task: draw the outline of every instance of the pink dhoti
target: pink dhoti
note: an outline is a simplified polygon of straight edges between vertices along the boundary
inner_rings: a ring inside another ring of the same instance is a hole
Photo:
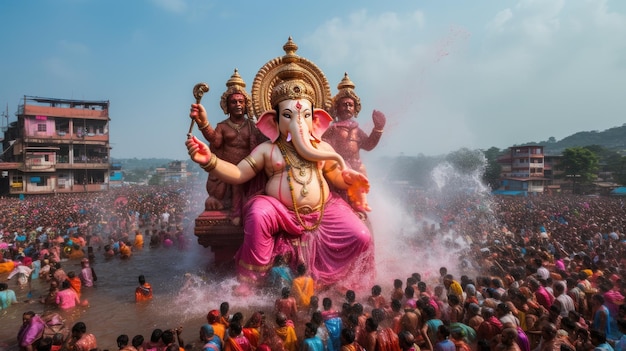
[[[244,209],[244,243],[235,255],[238,277],[241,281],[258,285],[262,284],[273,263],[274,256],[289,250],[294,252],[296,260],[305,264],[310,275],[320,284],[326,286],[340,282],[344,285],[354,282],[369,284],[375,271],[374,262],[374,242],[368,227],[345,201],[338,196],[331,196],[325,205],[322,220],[316,229],[306,232],[300,224],[294,211],[290,210],[275,198],[264,195],[257,195],[249,200]],[[314,226],[321,212],[315,211],[308,214],[300,213],[300,217],[307,227]]]

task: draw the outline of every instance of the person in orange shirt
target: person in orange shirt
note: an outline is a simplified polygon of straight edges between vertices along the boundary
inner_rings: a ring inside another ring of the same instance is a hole
[[[67,275],[67,280],[70,284],[70,286],[76,293],[79,298],[80,298],[81,294],[81,289],[82,283],[79,277],[77,277],[74,271],[70,271]]]
[[[249,341],[243,333],[242,330],[242,326],[238,323],[231,323],[228,328],[228,337],[225,341],[223,351],[252,351],[252,347]]]
[[[297,273],[297,277],[293,279],[293,284],[292,288],[293,294],[296,299],[299,308],[305,308],[309,306],[311,297],[315,294],[315,284],[314,280],[310,276],[306,275],[306,267],[303,263],[299,263],[296,269]]]
[[[143,236],[139,230],[136,230],[135,232],[135,236],[133,246],[133,248],[137,250],[141,250],[143,248],[144,244],[144,240]]]
[[[83,258],[85,254],[84,253],[80,246],[81,245],[75,244],[74,245],[65,247],[67,255],[68,258],[72,260],[81,259]]]
[[[275,333],[282,339],[285,350],[290,351],[297,351],[298,347],[298,339],[295,330],[295,328],[292,321],[288,320],[286,315],[281,312],[277,312],[275,322],[276,322]]]
[[[136,302],[147,301],[152,299],[153,297],[153,291],[151,285],[145,281],[145,279],[144,275],[140,275],[138,278],[139,284],[135,291],[135,298]]]
[[[220,321],[220,313],[218,310],[214,309],[208,312],[207,316],[207,320],[208,324],[212,326],[214,331],[214,334],[219,337],[222,341],[224,341],[226,328]]]
[[[132,251],[131,247],[126,243],[124,241],[120,241],[120,257],[123,258],[130,258]]]
[[[261,335],[260,331],[263,321],[264,316],[263,312],[255,312],[248,320],[245,324],[242,330],[243,334],[249,341],[253,349],[256,349],[259,345]]]

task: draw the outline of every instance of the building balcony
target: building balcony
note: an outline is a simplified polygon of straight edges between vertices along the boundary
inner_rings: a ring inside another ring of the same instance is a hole
[[[27,162],[22,164],[18,168],[20,171],[25,172],[55,172],[56,168],[54,163],[49,163],[31,162]]]
[[[26,135],[24,139],[24,143],[44,143],[57,142],[61,144],[77,143],[93,141],[92,142],[109,142],[109,134],[99,134],[89,133],[81,135],[63,132],[57,132],[52,134],[40,133],[35,133],[35,135]]]
[[[110,165],[107,161],[103,160],[102,161],[94,160],[88,160],[84,161],[76,159],[74,159],[74,162],[70,164],[63,164],[65,169],[109,169]],[[62,167],[56,166],[60,169]],[[67,165],[70,167],[65,167]]]
[[[19,162],[0,162],[0,170],[4,171],[9,170],[17,170],[23,165]]]

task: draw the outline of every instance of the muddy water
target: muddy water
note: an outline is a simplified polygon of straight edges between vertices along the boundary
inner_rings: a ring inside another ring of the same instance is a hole
[[[22,312],[31,310],[40,314],[52,311],[60,313],[65,320],[68,328],[78,321],[86,323],[88,332],[96,335],[100,349],[117,350],[116,339],[120,334],[127,334],[131,338],[139,333],[147,340],[154,328],[166,329],[183,326],[182,338],[186,344],[197,343],[199,327],[206,322],[206,314],[211,309],[218,309],[221,302],[229,301],[235,311],[269,305],[270,297],[256,297],[250,301],[234,298],[230,293],[234,280],[228,275],[218,275],[210,269],[205,269],[210,265],[210,251],[193,243],[187,251],[181,251],[175,248],[146,249],[134,253],[130,259],[104,259],[103,255],[96,251],[96,260],[92,266],[97,274],[98,280],[95,288],[83,288],[82,298],[89,301],[89,307],[78,307],[68,312],[64,312],[48,308],[38,302],[27,302],[29,289],[19,290],[14,279],[8,282],[11,289],[15,291],[19,302],[0,312],[0,350],[17,350],[16,336],[21,323]],[[140,274],[144,274],[148,282],[153,286],[154,298],[149,304],[136,304],[134,300],[134,290],[138,284],[137,279]],[[30,291],[35,299],[47,292],[48,284],[41,280],[33,280]],[[63,261],[62,266],[66,272],[80,270],[79,261]],[[193,284],[188,288],[183,288],[186,279],[185,273],[191,274]],[[0,277],[1,282],[6,280],[6,274]]]

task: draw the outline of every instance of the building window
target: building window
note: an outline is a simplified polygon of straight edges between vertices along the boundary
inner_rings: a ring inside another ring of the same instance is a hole
[[[14,188],[23,188],[23,179],[21,175],[15,175],[11,177],[11,187]]]
[[[40,186],[46,186],[48,182],[48,176],[31,176],[30,179],[30,183],[36,186],[42,187]]]
[[[46,132],[47,130],[47,125],[45,124],[37,124],[37,131],[40,132]]]
[[[47,186],[47,184],[48,176],[41,176],[39,182],[37,182],[37,186]]]

